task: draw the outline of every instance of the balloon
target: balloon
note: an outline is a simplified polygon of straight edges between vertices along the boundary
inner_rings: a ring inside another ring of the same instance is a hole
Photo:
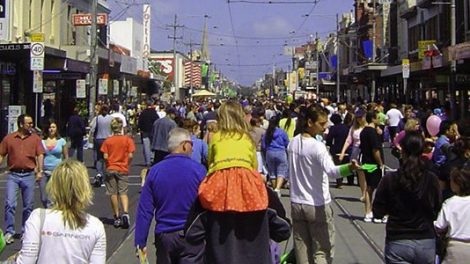
[[[439,133],[439,129],[441,121],[441,120],[438,116],[434,115],[432,115],[427,119],[426,123],[426,127],[428,131],[431,136],[435,136]]]

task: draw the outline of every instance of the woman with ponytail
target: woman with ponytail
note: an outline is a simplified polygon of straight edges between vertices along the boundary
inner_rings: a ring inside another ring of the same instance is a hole
[[[410,130],[400,142],[403,162],[398,170],[383,177],[377,189],[373,205],[373,211],[374,217],[379,218],[389,215],[386,227],[385,263],[435,263],[435,234],[433,222],[439,212],[441,200],[437,176],[432,169],[432,164],[422,158],[425,142],[421,133]]]

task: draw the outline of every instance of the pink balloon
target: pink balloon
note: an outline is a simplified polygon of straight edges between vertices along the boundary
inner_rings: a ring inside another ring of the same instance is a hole
[[[441,120],[442,119],[435,115],[431,115],[427,120],[426,123],[426,127],[428,131],[431,136],[435,136],[439,133],[439,129],[441,121]]]

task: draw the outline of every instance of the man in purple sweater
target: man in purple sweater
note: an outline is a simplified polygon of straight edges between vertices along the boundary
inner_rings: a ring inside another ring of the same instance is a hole
[[[187,130],[180,128],[175,128],[170,131],[168,141],[168,150],[172,153],[151,168],[142,190],[138,207],[135,226],[135,246],[146,254],[147,250],[146,246],[150,225],[154,216],[156,221],[155,237],[157,264],[188,263],[203,263],[204,245],[195,245],[187,243],[184,239],[183,229],[191,207],[197,198],[198,188],[206,173],[205,167],[191,159],[192,149],[191,135]]]

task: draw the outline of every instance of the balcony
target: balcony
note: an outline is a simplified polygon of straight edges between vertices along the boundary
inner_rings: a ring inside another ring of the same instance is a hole
[[[404,19],[408,19],[413,17],[417,15],[417,6],[412,6],[414,7],[408,8],[409,9],[403,11],[402,13],[401,11],[400,17]]]
[[[432,7],[433,5],[433,0],[418,0],[417,2],[417,6],[420,8],[426,9]]]

